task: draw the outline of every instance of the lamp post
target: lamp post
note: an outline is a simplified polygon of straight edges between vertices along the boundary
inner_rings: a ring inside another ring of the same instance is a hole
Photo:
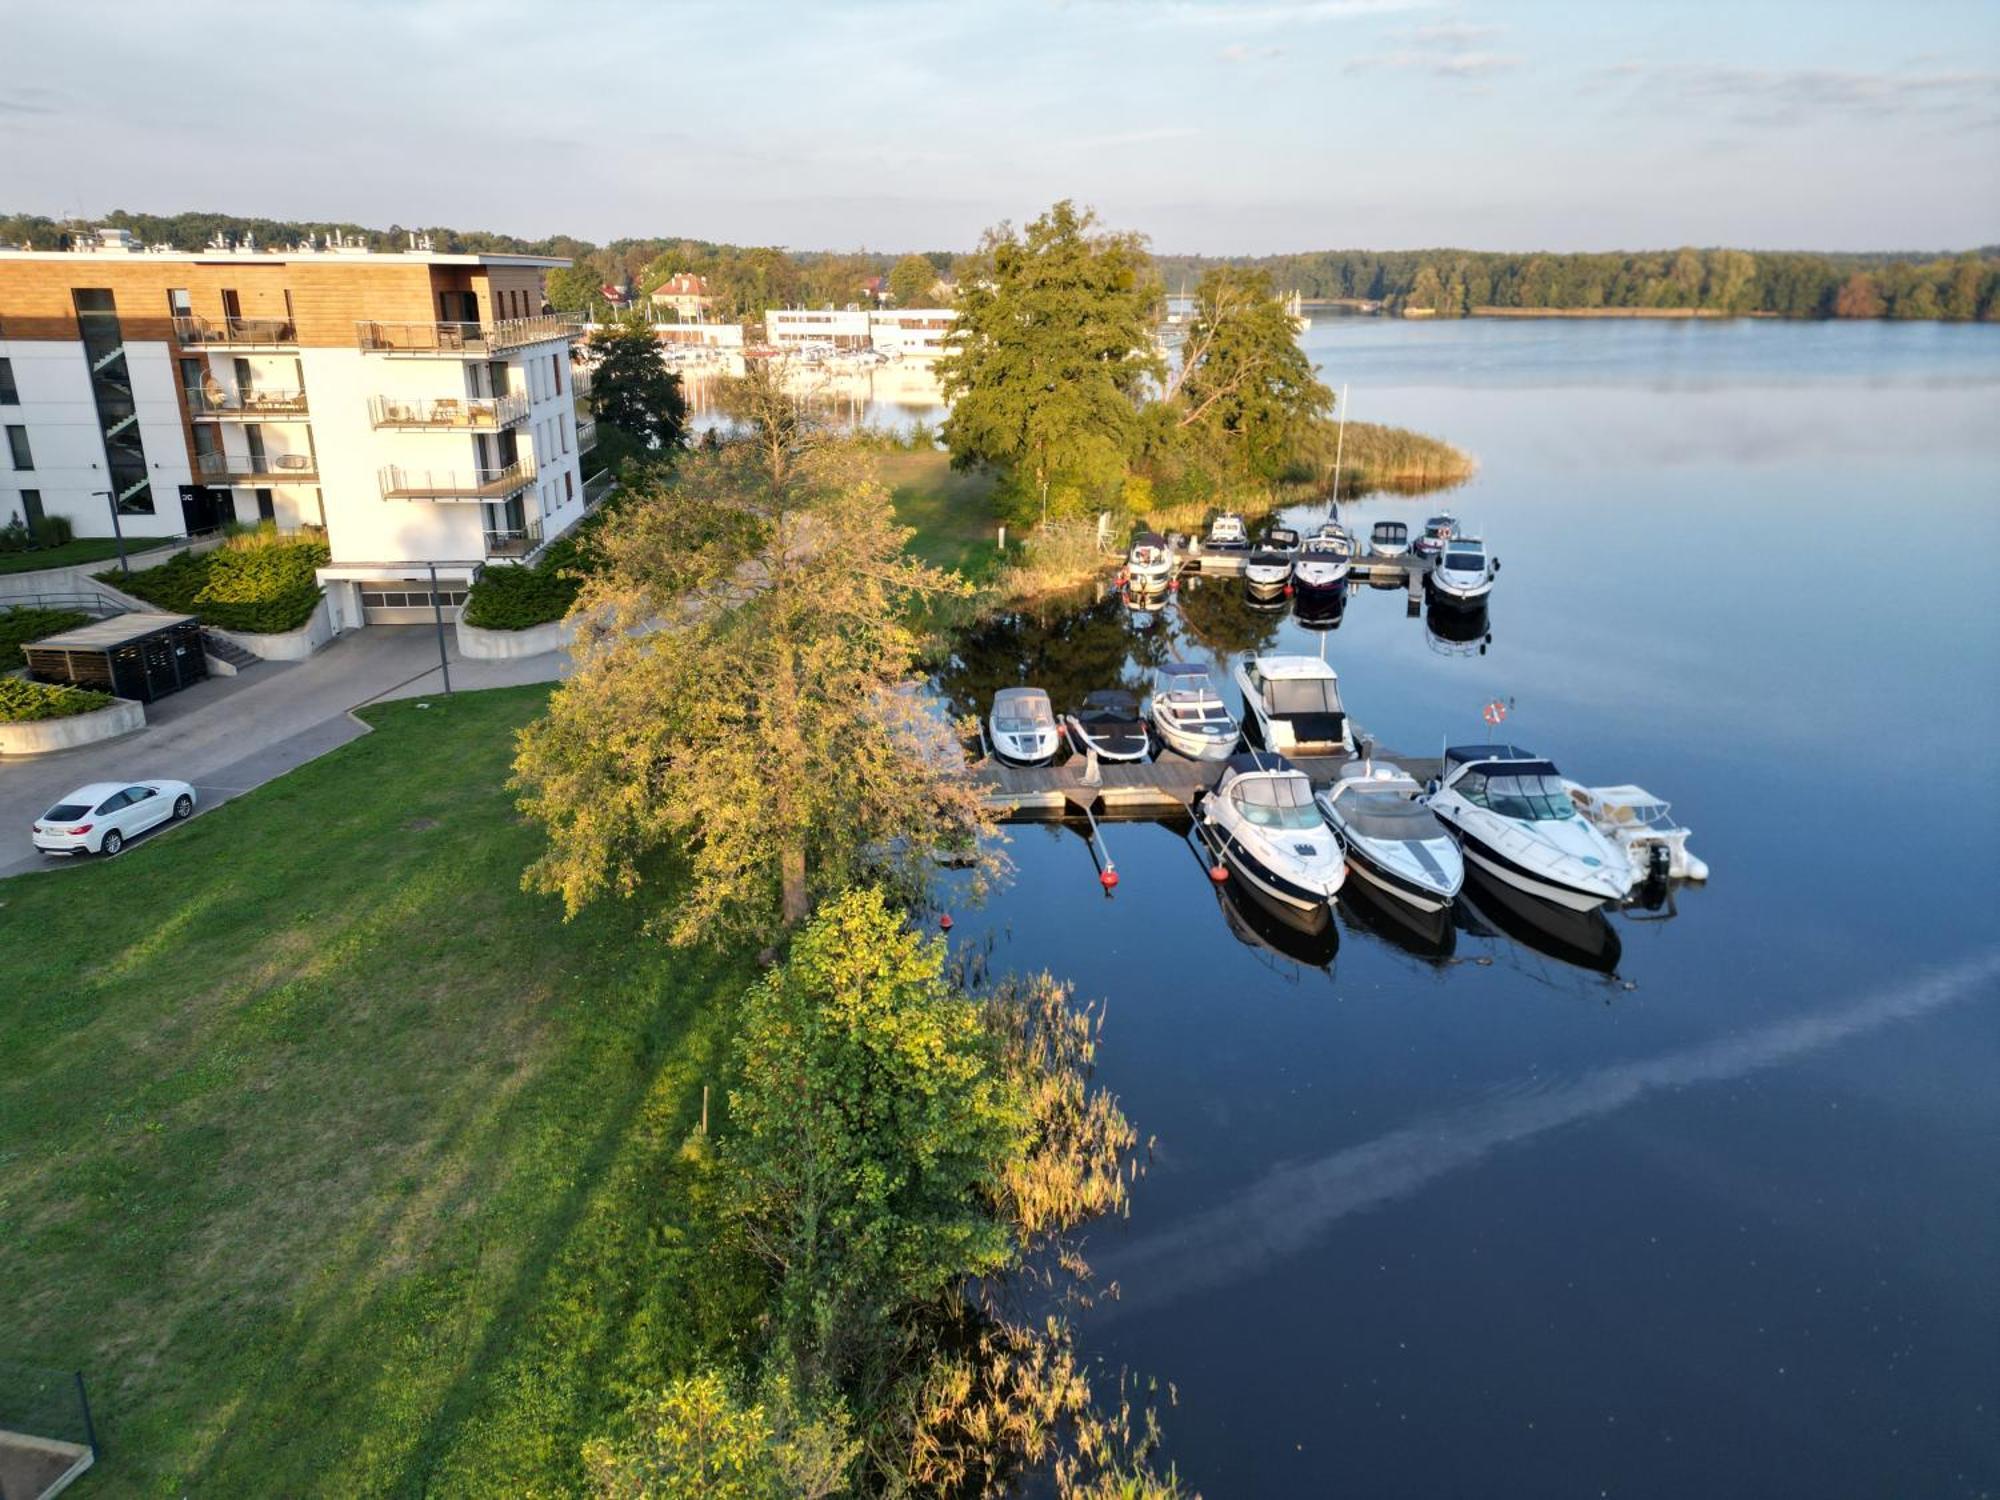
[[[451,692],[447,651],[442,619],[441,602],[438,597],[438,582],[436,564],[428,564],[431,591],[444,691],[448,696]]]
[[[119,512],[115,496],[110,490],[90,492],[94,495],[101,495],[106,498],[109,506],[121,572],[129,574],[130,570],[122,536],[122,529]]]

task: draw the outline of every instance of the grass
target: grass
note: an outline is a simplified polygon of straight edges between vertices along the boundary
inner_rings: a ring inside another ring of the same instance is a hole
[[[927,563],[979,580],[990,576],[1001,562],[997,544],[998,517],[993,502],[998,477],[987,471],[955,471],[945,452],[890,452],[879,457],[881,481],[889,488],[898,521],[916,531],[907,549]]]
[[[113,861],[0,881],[0,946],[7,954],[0,1036],[0,1261],[7,1357],[85,1372],[105,1449],[92,1494],[555,1494],[583,1488],[577,1449],[631,1397],[740,1338],[762,1290],[748,1277],[718,1272],[695,1210],[707,1179],[682,1151],[707,1082],[721,1084],[734,1000],[751,977],[746,960],[668,951],[638,935],[638,912],[615,903],[569,923],[517,884],[540,839],[504,790],[513,732],[540,710],[546,687],[474,693],[367,710],[376,732]]]
[[[117,558],[118,546],[116,538],[80,538],[58,546],[30,551],[0,553],[0,575],[83,564]],[[126,539],[125,548],[128,557],[173,543],[178,538]]]

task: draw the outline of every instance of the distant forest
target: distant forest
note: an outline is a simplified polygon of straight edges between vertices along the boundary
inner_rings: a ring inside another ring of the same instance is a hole
[[[1475,316],[1481,309],[1688,310],[1798,318],[1885,318],[2000,322],[2000,245],[1960,254],[1761,252],[1716,248],[1627,253],[1507,253],[1455,250],[1309,252],[1259,257],[1154,256],[1163,284],[1169,291],[1195,287],[1205,269],[1224,264],[1265,268],[1281,290],[1313,299],[1356,299],[1443,317]],[[143,241],[199,251],[218,233],[276,248],[335,232],[383,251],[405,248],[410,234],[429,235],[440,251],[530,253],[572,258],[576,268],[551,279],[551,299],[569,311],[587,306],[604,284],[642,293],[680,270],[708,276],[722,316],[758,317],[766,306],[841,304],[855,299],[865,281],[888,273],[900,257],[888,252],[791,252],[668,236],[617,239],[605,245],[561,235],[535,240],[486,231],[278,220],[200,212],[161,216],[118,211],[93,223],[129,229]],[[55,248],[80,227],[36,215],[0,215],[0,243]],[[936,250],[922,256],[946,277],[963,257]]]

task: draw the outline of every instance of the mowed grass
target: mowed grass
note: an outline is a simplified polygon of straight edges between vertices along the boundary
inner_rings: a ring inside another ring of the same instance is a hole
[[[752,971],[742,959],[670,952],[640,935],[637,910],[618,902],[564,926],[555,905],[518,889],[539,840],[505,791],[514,730],[538,713],[547,689],[529,687],[369,709],[375,733],[113,861],[0,881],[0,1357],[84,1371],[105,1450],[86,1486],[101,1495],[532,1495],[580,1490],[579,1445],[663,1372],[724,1352],[756,1311],[755,1279],[733,1274],[700,1227],[704,1177],[682,1154],[708,1082],[721,1094],[732,1010]]]
[[[54,547],[30,551],[0,553],[0,575],[68,566],[118,557],[116,538],[82,538]],[[124,546],[129,558],[167,544],[174,539],[128,539]]]
[[[879,458],[881,480],[889,488],[898,522],[915,530],[907,549],[927,563],[977,579],[991,573],[998,565],[997,528],[999,521],[993,501],[997,478],[989,471],[954,471],[947,453],[937,452],[891,452]]]

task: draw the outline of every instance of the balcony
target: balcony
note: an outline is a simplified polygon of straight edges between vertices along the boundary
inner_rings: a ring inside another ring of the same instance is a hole
[[[404,323],[361,321],[356,323],[358,348],[362,351],[396,355],[485,357],[539,342],[580,337],[584,330],[580,321],[565,316],[546,315],[505,321],[490,326],[472,322]]]
[[[289,318],[260,318],[228,317],[218,320],[182,315],[172,318],[176,341],[184,347],[205,346],[251,348],[294,348],[298,344],[294,323]]]
[[[460,470],[413,470],[395,466],[384,467],[379,474],[382,497],[387,500],[469,501],[474,502],[504,501],[527,487],[536,476],[532,461],[522,460],[504,468]]]
[[[493,559],[520,559],[532,554],[542,543],[542,531],[538,520],[530,520],[522,530],[499,530],[489,529],[485,532],[486,556]]]
[[[590,418],[579,418],[576,423],[576,438],[579,452],[589,452],[597,446],[597,422]]]
[[[377,429],[492,432],[510,427],[528,418],[530,403],[525,395],[511,394],[493,398],[397,398],[378,396],[370,399],[371,424]]]
[[[318,479],[315,458],[309,453],[283,453],[260,455],[222,454],[197,454],[196,470],[200,477],[211,482],[231,484],[264,483],[315,483]]]
[[[249,390],[232,397],[221,389],[209,390],[189,386],[185,392],[190,413],[197,420],[288,420],[302,418],[309,413],[304,391]]]

